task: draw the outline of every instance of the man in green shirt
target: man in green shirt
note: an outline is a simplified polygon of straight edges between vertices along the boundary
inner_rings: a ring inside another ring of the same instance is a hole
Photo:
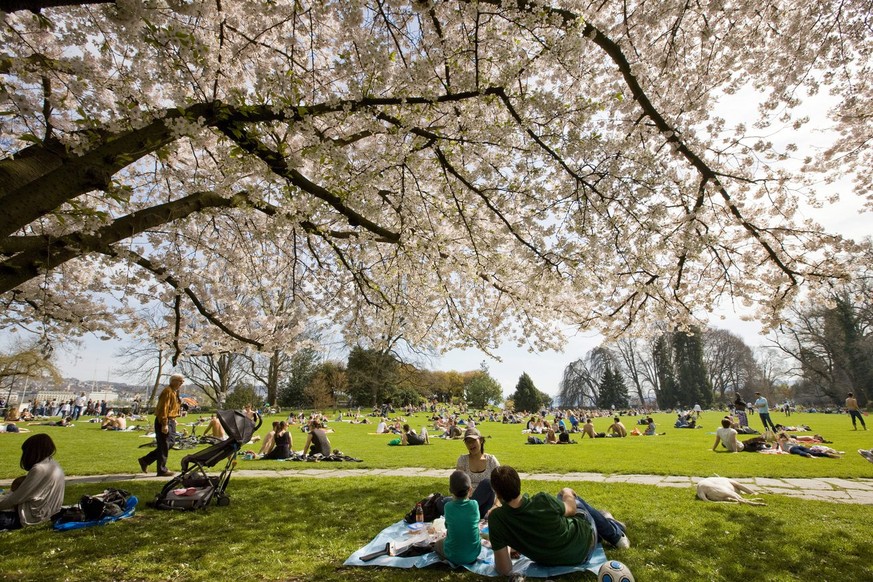
[[[596,510],[579,497],[571,488],[564,488],[556,497],[540,492],[531,497],[521,494],[520,476],[512,467],[504,465],[494,469],[491,475],[491,485],[502,505],[491,511],[489,518],[489,532],[497,572],[502,575],[510,575],[512,571],[510,548],[514,548],[523,555],[544,566],[576,565],[587,561],[599,538],[622,550],[631,547],[623,524],[613,519],[610,514]]]

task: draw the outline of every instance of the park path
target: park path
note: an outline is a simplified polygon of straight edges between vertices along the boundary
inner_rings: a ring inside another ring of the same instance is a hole
[[[738,478],[734,480],[750,486],[758,493],[777,494],[812,500],[867,505],[873,505],[873,479],[817,478],[813,479],[789,478],[781,479],[757,477],[753,478]],[[340,467],[332,468],[313,468],[278,470],[238,470],[233,472],[234,478],[316,478],[331,479],[368,476],[381,477],[421,477],[447,479],[453,470],[426,469],[413,467],[390,469],[352,469]],[[661,487],[692,488],[703,477],[609,474],[574,472],[575,473],[520,474],[523,481],[557,481],[637,484]],[[118,474],[114,475],[67,476],[67,483],[91,483],[114,482],[126,480],[155,480],[166,481],[166,479],[142,474]],[[0,480],[0,487],[8,487],[12,480]]]

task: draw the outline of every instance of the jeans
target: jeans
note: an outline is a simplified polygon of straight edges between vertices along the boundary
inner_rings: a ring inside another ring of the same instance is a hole
[[[625,527],[620,523],[614,519],[605,517],[600,511],[592,507],[579,497],[577,495],[576,500],[577,511],[586,514],[590,517],[596,532],[598,540],[604,540],[614,546],[625,535]]]
[[[83,406],[74,406],[72,416],[73,420],[79,420],[82,410]]]
[[[862,426],[866,431],[866,425],[862,415],[858,410],[848,410],[849,414],[851,418],[853,426],[856,428],[856,419],[861,421]]]
[[[758,414],[760,418],[765,430],[769,427],[769,428],[775,432],[776,429],[772,421],[768,412],[763,414],[763,412]]]

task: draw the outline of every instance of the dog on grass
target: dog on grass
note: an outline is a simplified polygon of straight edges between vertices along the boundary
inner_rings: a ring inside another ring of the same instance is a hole
[[[700,481],[697,485],[697,497],[702,500],[706,501],[723,502],[731,502],[762,506],[766,504],[760,499],[755,498],[745,499],[739,494],[744,493],[754,493],[752,489],[736,481],[727,478],[719,477],[708,477]]]

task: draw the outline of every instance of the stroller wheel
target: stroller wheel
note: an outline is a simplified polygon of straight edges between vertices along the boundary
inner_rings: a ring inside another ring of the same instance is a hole
[[[220,495],[222,496],[217,497],[216,502],[217,505],[222,507],[229,506],[230,504],[230,499],[229,497],[225,495]]]

